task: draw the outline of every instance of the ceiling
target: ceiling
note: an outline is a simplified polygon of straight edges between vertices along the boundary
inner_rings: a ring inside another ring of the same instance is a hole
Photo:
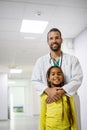
[[[59,28],[62,32],[63,39],[68,38],[73,38],[75,37],[82,31],[87,27],[87,0],[43,0],[0,0],[0,72],[7,72],[10,79],[30,78],[33,66],[35,63],[36,59],[42,55],[43,55],[48,52],[49,48],[46,42],[46,37],[47,33],[51,28],[55,27]],[[49,22],[49,23],[46,29],[43,34],[39,34],[21,33],[20,30],[21,24],[23,19],[38,20],[44,20]],[[9,74],[9,69],[12,67],[20,68],[24,69],[22,74]],[[24,37],[34,37],[34,39],[24,39]]]

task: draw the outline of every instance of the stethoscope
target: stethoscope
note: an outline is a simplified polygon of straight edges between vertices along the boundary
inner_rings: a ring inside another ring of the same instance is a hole
[[[63,53],[61,51],[60,63],[59,67],[63,66],[62,65]],[[50,52],[50,57],[49,62],[52,66],[54,64],[52,64],[54,59],[52,57]]]

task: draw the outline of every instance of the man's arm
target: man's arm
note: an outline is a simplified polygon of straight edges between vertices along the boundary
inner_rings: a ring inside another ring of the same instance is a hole
[[[46,81],[41,80],[45,78],[42,78],[47,75],[42,72],[43,68],[42,59],[38,59],[35,65],[33,70],[31,79],[32,85],[34,88],[35,86],[35,90],[40,93],[38,94],[41,95],[47,87],[47,85]]]
[[[72,96],[76,93],[78,89],[81,85],[83,79],[83,75],[81,66],[77,58],[75,57],[71,58],[72,62],[71,63],[71,68],[70,72],[67,71],[71,77],[69,82],[67,79],[65,86],[64,84],[63,88],[66,92],[68,94],[66,95]]]

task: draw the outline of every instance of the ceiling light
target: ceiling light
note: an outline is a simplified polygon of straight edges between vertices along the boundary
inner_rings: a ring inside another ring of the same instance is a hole
[[[48,23],[47,21],[43,21],[31,20],[23,20],[22,23],[21,27],[20,32],[29,33],[43,33]]]
[[[10,69],[10,73],[22,73],[22,69]]]

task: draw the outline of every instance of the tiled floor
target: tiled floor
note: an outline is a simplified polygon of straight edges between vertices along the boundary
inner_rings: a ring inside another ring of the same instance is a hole
[[[16,117],[12,119],[7,121],[0,121],[0,130],[38,130],[38,118],[39,120],[38,116],[31,117],[27,116],[29,117],[25,117],[24,115],[17,115],[19,116],[14,116]]]

